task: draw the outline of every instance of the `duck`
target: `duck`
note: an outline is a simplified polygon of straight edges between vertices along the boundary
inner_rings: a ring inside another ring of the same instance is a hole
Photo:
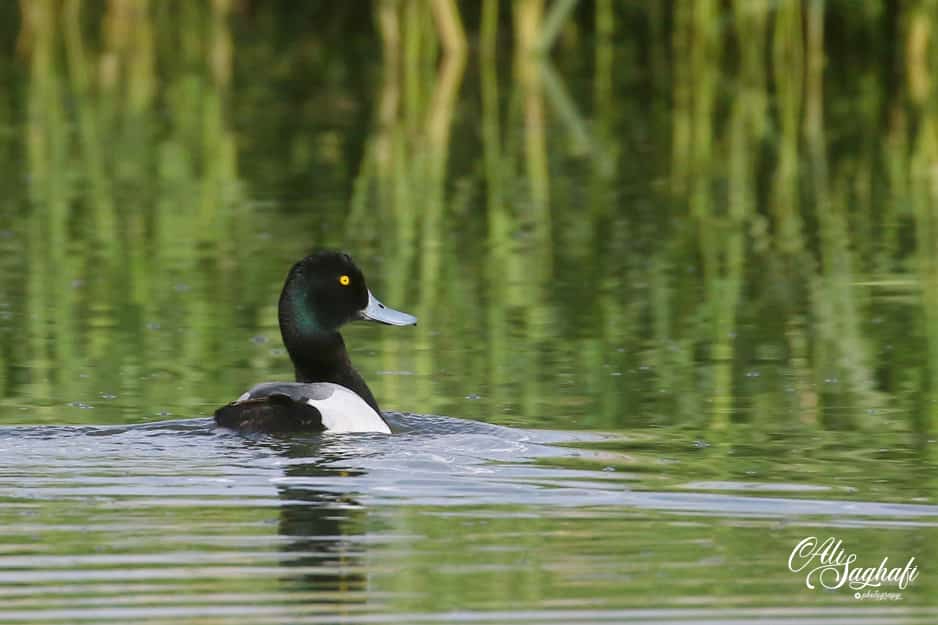
[[[348,322],[360,320],[395,326],[413,326],[418,322],[415,316],[384,306],[367,287],[364,275],[347,253],[329,250],[311,253],[294,264],[288,272],[279,298],[278,317],[281,336],[294,368],[295,382],[265,382],[253,386],[234,401],[217,409],[213,415],[218,426],[243,432],[291,432],[298,431],[377,432],[390,434],[391,430],[365,380],[353,367],[339,329]]]

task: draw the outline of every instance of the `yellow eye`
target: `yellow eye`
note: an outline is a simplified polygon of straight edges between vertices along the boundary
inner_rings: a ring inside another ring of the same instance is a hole
[[[348,286],[350,283],[350,279],[348,275],[341,275],[339,278],[339,283],[343,286]]]

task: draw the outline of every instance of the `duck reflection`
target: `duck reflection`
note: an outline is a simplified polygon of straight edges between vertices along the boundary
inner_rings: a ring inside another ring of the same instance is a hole
[[[365,532],[367,510],[350,493],[317,488],[318,484],[328,483],[341,488],[343,478],[365,475],[365,471],[336,468],[333,464],[343,456],[329,451],[320,439],[303,443],[291,442],[278,451],[290,460],[286,465],[284,483],[278,485],[280,500],[279,535],[288,539],[281,548],[284,554],[283,565],[297,571],[284,577],[290,591],[328,593],[328,602],[357,603],[365,601],[366,579],[364,563],[364,541],[359,539]]]

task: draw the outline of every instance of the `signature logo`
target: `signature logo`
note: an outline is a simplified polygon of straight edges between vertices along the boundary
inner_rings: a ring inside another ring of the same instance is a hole
[[[868,589],[889,585],[897,586],[899,590],[904,590],[917,579],[919,573],[915,557],[910,557],[904,566],[890,566],[889,557],[884,557],[877,567],[856,564],[857,558],[856,554],[847,552],[841,540],[831,536],[822,542],[816,537],[810,536],[800,541],[793,549],[788,560],[788,567],[793,573],[805,573],[805,583],[808,589],[814,589],[820,586],[826,589],[835,590],[846,586],[855,591],[855,598],[873,598]],[[899,593],[887,593],[896,596],[884,598],[902,598]]]

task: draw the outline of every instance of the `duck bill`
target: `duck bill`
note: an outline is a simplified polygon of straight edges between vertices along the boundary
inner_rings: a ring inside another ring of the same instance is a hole
[[[365,309],[359,311],[359,319],[372,321],[389,325],[402,326],[416,325],[417,318],[406,313],[389,308],[380,302],[369,290],[368,295],[368,303]]]

